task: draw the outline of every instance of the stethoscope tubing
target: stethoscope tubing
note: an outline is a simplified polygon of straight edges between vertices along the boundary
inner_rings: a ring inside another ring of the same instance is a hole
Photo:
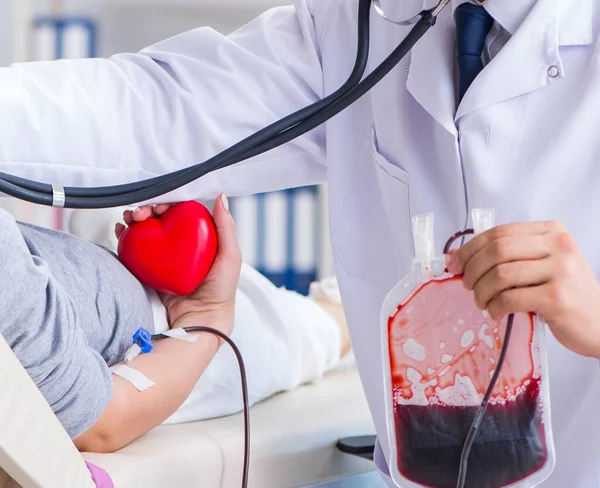
[[[371,73],[363,79],[368,62],[370,39],[370,7],[373,0],[359,0],[357,56],[353,70],[347,81],[335,92],[319,101],[292,114],[268,126],[204,162],[153,178],[121,185],[98,187],[64,187],[34,181],[0,172],[0,191],[8,195],[37,204],[70,208],[103,208],[124,206],[151,200],[182,187],[209,173],[244,161],[287,143],[323,124],[344,110],[370,90],[390,72],[410,51],[418,41],[435,23],[437,14],[449,0],[441,0],[433,9],[421,12],[409,33],[396,49]]]

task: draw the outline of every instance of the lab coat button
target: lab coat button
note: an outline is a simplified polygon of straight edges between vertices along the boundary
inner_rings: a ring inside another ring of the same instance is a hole
[[[560,72],[559,68],[555,65],[553,65],[548,68],[548,76],[551,78],[556,78],[559,76]]]

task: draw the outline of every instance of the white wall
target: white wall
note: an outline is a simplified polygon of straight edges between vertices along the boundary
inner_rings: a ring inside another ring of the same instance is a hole
[[[5,0],[0,2],[0,66],[4,66],[10,63],[12,59],[12,6],[11,2]]]
[[[70,13],[87,13],[97,18],[100,24],[99,41],[99,55],[107,56],[120,52],[133,52],[158,41],[200,26],[210,26],[223,33],[228,33],[251,20],[270,6],[289,4],[292,0],[231,0],[227,2],[200,0],[189,2],[130,0],[95,1],[91,0],[66,0],[64,3],[66,11]]]
[[[290,4],[292,0],[98,0],[64,0],[60,3],[65,13],[72,15],[81,15],[90,16],[98,20],[100,25],[99,38],[99,55],[105,57],[120,52],[134,52],[150,44],[193,28],[208,25],[223,33],[228,33],[249,21],[271,6]],[[17,3],[30,2],[36,14],[45,14],[50,12],[51,0],[0,0],[0,66],[5,66],[16,60],[13,56],[15,45],[14,7]]]

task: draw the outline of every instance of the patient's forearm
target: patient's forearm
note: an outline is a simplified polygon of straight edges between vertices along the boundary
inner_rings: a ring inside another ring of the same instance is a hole
[[[104,452],[112,452],[121,448],[160,424],[170,416],[181,406],[218,350],[221,341],[216,337],[202,332],[195,343],[191,343],[167,338],[156,343],[154,349],[150,354],[141,355],[128,365],[144,374],[156,384],[141,393],[125,379],[113,375],[113,391],[109,405],[99,420],[85,433],[74,442],[81,451]],[[215,319],[202,318],[189,318],[189,323],[180,323],[178,326],[208,324],[215,324]]]

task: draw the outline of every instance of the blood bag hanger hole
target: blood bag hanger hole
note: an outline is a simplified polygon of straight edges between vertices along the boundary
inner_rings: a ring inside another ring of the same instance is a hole
[[[414,264],[420,268],[420,273],[422,278],[426,279],[443,274],[446,266],[445,260],[443,256],[436,256],[435,250],[434,229],[434,213],[415,216],[413,219],[413,235],[415,247],[415,257]]]
[[[494,209],[472,209],[472,218],[474,234],[479,234],[489,230],[494,227],[495,213]]]

